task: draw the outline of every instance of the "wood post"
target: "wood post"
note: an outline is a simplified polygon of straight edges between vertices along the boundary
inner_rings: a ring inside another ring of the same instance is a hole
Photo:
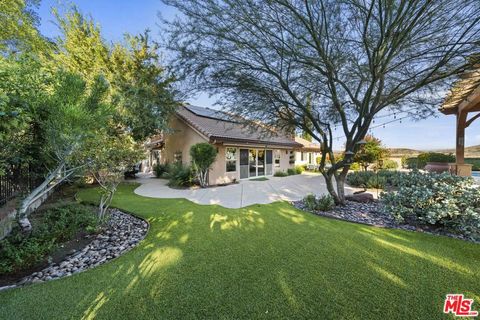
[[[457,114],[456,135],[456,163],[459,164],[463,164],[464,162],[464,154],[465,132],[467,112],[461,112]]]

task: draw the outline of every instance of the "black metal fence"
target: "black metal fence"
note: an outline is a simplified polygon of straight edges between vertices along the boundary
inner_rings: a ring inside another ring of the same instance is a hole
[[[42,180],[37,174],[31,172],[28,167],[24,168],[19,168],[8,170],[5,175],[0,176],[0,206],[2,206],[8,201],[14,198],[23,194],[26,194],[41,184]]]

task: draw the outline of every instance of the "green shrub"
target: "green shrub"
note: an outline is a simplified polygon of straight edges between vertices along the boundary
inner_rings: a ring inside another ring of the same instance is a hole
[[[380,175],[375,175],[371,177],[367,180],[366,185],[367,188],[376,189],[382,189],[385,187],[386,183],[386,178],[382,176],[379,174]]]
[[[397,187],[402,183],[402,179],[409,173],[405,172],[391,170],[382,170],[378,172],[379,176],[385,179],[385,186],[393,187]]]
[[[322,196],[317,199],[317,206],[318,210],[324,211],[328,211],[333,209],[335,207],[335,203],[333,197],[327,194]]]
[[[295,169],[296,174],[300,174],[305,171],[305,167],[301,165],[297,165],[296,164]]]
[[[297,174],[296,170],[292,168],[288,168],[287,171],[287,175],[293,175]]]
[[[169,180],[168,185],[172,187],[188,187],[194,185],[194,177],[195,175],[193,169],[189,166],[184,165],[180,163],[177,163],[171,166],[168,174]]]
[[[328,211],[333,209],[335,205],[333,198],[329,195],[324,195],[318,198],[313,194],[308,194],[304,197],[303,201],[307,209],[314,211]]]
[[[466,158],[465,161],[465,163],[473,165],[472,166],[472,170],[475,171],[480,171],[480,158]]]
[[[375,176],[375,173],[372,171],[357,171],[355,172],[350,172],[347,174],[346,181],[348,185],[355,187],[367,187],[367,182],[368,182],[370,178]]]
[[[360,164],[357,162],[355,162],[351,164],[349,169],[353,171],[358,171],[362,169]]]
[[[215,160],[218,152],[216,147],[209,143],[205,142],[203,143],[198,143],[191,146],[190,150],[190,154],[192,161],[192,166],[196,175],[196,179],[202,188],[208,187],[208,172]]]
[[[417,167],[418,169],[422,169],[426,166],[427,162],[439,162],[444,163],[455,162],[455,156],[452,154],[447,154],[431,152],[426,152],[428,153],[422,153],[418,155],[417,160]]]
[[[408,169],[417,169],[418,167],[418,159],[415,157],[406,157],[402,158],[402,167]]]
[[[381,170],[376,173],[373,171],[365,171],[349,172],[346,178],[346,182],[351,186],[356,187],[371,188],[375,188],[396,187],[400,185],[401,181],[407,174],[406,172],[395,171],[389,170]]]
[[[289,174],[283,171],[276,171],[274,174],[275,177],[285,177],[289,175]]]
[[[314,194],[310,193],[303,198],[303,201],[307,209],[312,210],[316,210],[316,197]]]
[[[10,236],[0,241],[0,275],[7,274],[30,268],[45,260],[47,255],[54,251],[60,243],[68,241],[72,239],[80,232],[92,233],[98,231],[101,223],[92,207],[76,204],[71,204],[55,207],[45,211],[38,220],[34,221],[33,231],[29,234],[25,234],[20,231],[18,227],[13,230]]]
[[[473,179],[454,176],[447,173],[440,174],[430,173],[423,174],[419,172],[415,171],[405,175],[400,181],[398,190],[396,192],[382,193],[382,197],[385,204],[385,208],[397,221],[402,222],[406,220],[412,223],[439,226],[461,233],[472,238],[480,238],[480,193],[474,185]]]
[[[162,163],[157,163],[153,168],[154,174],[156,178],[160,178],[167,177],[170,170],[171,169],[171,165],[167,162],[168,163],[160,164]]]
[[[383,169],[390,170],[396,170],[398,167],[398,163],[396,161],[389,159],[388,159],[384,161],[383,165]]]

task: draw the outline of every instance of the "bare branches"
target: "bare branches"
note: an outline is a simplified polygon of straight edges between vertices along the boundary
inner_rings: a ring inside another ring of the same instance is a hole
[[[328,157],[332,163],[332,169],[323,171],[326,176],[343,175],[343,168],[349,165],[347,158],[335,163],[331,127],[340,125],[346,137],[346,150],[355,150],[355,144],[365,136],[376,114],[384,109],[399,110],[405,107],[414,108],[413,116],[421,117],[437,103],[439,96],[431,93],[440,92],[467,63],[465,58],[480,49],[480,4],[475,0],[445,0],[431,1],[409,0],[273,0],[264,2],[250,1],[164,0],[179,9],[184,18],[170,22],[168,47],[177,53],[175,63],[178,73],[191,81],[192,88],[209,91],[222,97],[221,102],[224,106],[248,118],[254,118],[272,125],[283,125],[305,130],[321,143],[323,148],[321,163],[322,171]],[[313,123],[313,130],[307,128],[306,121]],[[307,105],[307,100],[311,101],[311,109]]]

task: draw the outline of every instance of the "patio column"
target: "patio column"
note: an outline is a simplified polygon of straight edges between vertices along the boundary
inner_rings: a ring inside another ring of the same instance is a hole
[[[466,119],[467,119],[468,112],[462,110],[457,113],[456,136],[456,163],[450,165],[450,172],[459,176],[471,176],[472,170],[472,165],[468,164],[465,164],[464,152],[465,136],[465,129],[469,124]]]
[[[465,135],[466,119],[467,113],[465,112],[459,112],[458,114],[457,112],[456,137],[456,164],[463,164],[464,162],[464,151]]]

